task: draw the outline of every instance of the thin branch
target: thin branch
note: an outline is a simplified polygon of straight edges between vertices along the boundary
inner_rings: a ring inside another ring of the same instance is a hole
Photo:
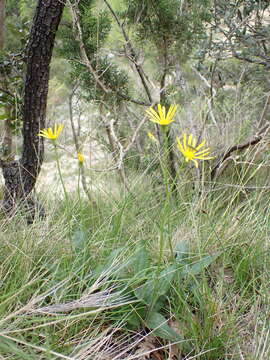
[[[86,66],[95,79],[95,81],[99,86],[106,94],[110,93],[114,91],[108,87],[101,81],[99,76],[93,67],[88,57],[85,46],[83,40],[82,29],[80,24],[79,11],[77,4],[72,4],[69,2],[72,14],[73,24],[73,28],[77,30],[75,35],[80,47],[80,53],[82,60],[80,63]],[[118,96],[125,100],[139,105],[148,106],[152,106],[152,98],[148,96],[150,103],[148,103],[138,100],[131,98],[131,97],[121,93],[120,91],[115,91]],[[149,90],[143,76],[143,72],[140,66],[137,64],[140,69],[140,73],[143,78],[142,81],[144,85],[146,92],[150,94]]]
[[[15,95],[13,94],[9,91],[8,90],[1,87],[0,86],[0,91],[5,93],[14,98],[15,98]]]
[[[143,126],[147,119],[147,117],[144,117],[138,125],[134,132],[132,137],[128,145],[125,147],[124,152],[124,157],[125,155],[130,149],[133,145],[136,140],[136,139],[141,128]]]
[[[252,139],[242,144],[234,145],[229,148],[222,157],[212,170],[211,173],[211,180],[213,180],[215,178],[217,171],[225,160],[229,158],[233,152],[240,150],[243,150],[251,146],[258,144],[264,137],[264,135],[269,128],[270,126],[268,123],[263,129],[261,129],[259,133]]]
[[[118,171],[124,185],[126,189],[129,193],[131,193],[130,189],[125,173],[124,167],[124,163],[125,151],[123,146],[117,137],[115,133],[114,128],[115,121],[116,120],[112,119],[109,124],[109,126],[107,129],[109,130],[110,134],[110,136],[113,141],[117,146],[119,151],[119,159],[118,163],[116,167]]]
[[[80,54],[85,65],[93,76],[96,82],[105,93],[107,94],[111,92],[111,90],[107,88],[99,78],[99,77],[88,58],[87,54],[83,40],[82,30],[81,28],[79,14],[79,10],[77,4],[71,4],[71,2],[69,2],[72,14],[73,26],[74,30],[75,28],[77,29],[76,36],[80,49]]]
[[[207,97],[207,100],[208,112],[205,117],[207,120],[207,117],[208,113],[209,113],[214,124],[217,126],[217,122],[214,115],[213,110],[213,100],[215,96],[216,98],[217,92],[213,87],[213,79],[212,81],[213,74],[211,77],[211,85],[208,81],[196,68],[192,67],[191,67],[192,69],[206,85],[210,90],[211,94],[210,98]]]
[[[103,0],[109,9],[116,21],[121,30],[123,35],[126,42],[126,45],[129,52],[127,58],[133,62],[140,78],[143,86],[147,94],[148,98],[151,103],[153,102],[151,94],[147,84],[146,81],[143,69],[142,69],[141,65],[138,64],[138,58],[136,53],[126,32],[124,26],[120,21],[117,15],[107,0]]]
[[[258,125],[258,128],[260,128],[264,121],[265,115],[270,104],[270,95],[269,93],[265,102],[264,107],[262,111]]]
[[[235,58],[239,60],[248,62],[249,63],[260,65],[267,67],[269,67],[270,66],[270,62],[261,61],[254,59],[252,59],[248,57],[246,57],[242,55],[237,54],[237,53],[232,47],[232,54]],[[255,55],[259,57],[261,56],[259,55]]]
[[[123,145],[121,143],[117,137],[115,133],[114,128],[115,121],[116,120],[112,119],[109,124],[110,133],[114,142],[117,146],[119,151],[119,161],[117,167],[117,169],[121,169],[123,165],[124,155],[125,154]]]
[[[116,91],[116,94],[120,97],[127,101],[129,101],[136,104],[145,106],[149,107],[153,105],[153,103],[147,103],[139,100],[133,99],[130,97],[118,91]]]

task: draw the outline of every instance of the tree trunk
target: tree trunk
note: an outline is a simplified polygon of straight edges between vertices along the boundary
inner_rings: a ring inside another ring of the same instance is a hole
[[[4,135],[2,144],[3,148],[3,155],[4,159],[8,159],[10,160],[14,158],[13,153],[13,140],[11,119],[9,116],[4,122]],[[11,116],[12,109],[11,106],[6,105],[5,108],[5,113],[10,115]]]
[[[65,4],[65,0],[39,0],[37,6],[30,35],[27,52],[27,63],[24,98],[23,121],[23,148],[22,155],[19,161],[5,162],[1,162],[5,183],[3,203],[3,207],[6,212],[14,211],[17,205],[23,204],[28,213],[28,218],[30,222],[35,214],[34,200],[32,194],[43,161],[44,153],[44,147],[43,138],[37,136],[40,130],[46,127],[45,122],[49,75],[49,69],[56,33],[62,14]]]
[[[5,0],[0,0],[0,50],[2,50],[4,46],[5,30]]]
[[[11,123],[10,125],[11,120],[10,119],[6,119],[4,123],[4,135],[2,144],[3,148],[3,153],[5,159],[5,157],[9,158],[11,156],[12,150],[12,138]],[[2,51],[4,47],[5,43],[5,0],[0,0],[0,51]],[[7,90],[6,78],[4,74],[0,74],[0,85],[3,91]],[[6,107],[5,105],[4,111],[7,115],[11,113],[11,107],[7,105]]]

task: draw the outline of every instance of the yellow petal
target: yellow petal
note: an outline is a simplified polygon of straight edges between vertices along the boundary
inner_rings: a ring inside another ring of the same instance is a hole
[[[183,155],[185,152],[184,147],[183,149],[182,143],[181,143],[179,138],[177,136],[177,141],[178,145],[177,143],[178,148]]]
[[[183,136],[183,146],[186,151],[187,148],[187,134],[184,133]]]
[[[209,152],[210,148],[207,148],[199,152],[196,152],[196,156],[200,156],[206,153],[211,153]]]
[[[205,140],[195,148],[197,149],[195,150],[198,150],[204,146],[206,142],[206,140]]]
[[[161,104],[158,104],[158,110],[160,121],[163,124],[167,123],[166,122],[165,113],[165,109],[164,105],[162,108]]]
[[[216,157],[211,157],[205,156],[207,157],[204,156],[202,157],[196,157],[197,159],[202,160],[210,160],[215,158]]]
[[[174,116],[177,109],[177,106],[175,106],[171,105],[169,109],[167,114],[167,118],[171,120],[172,121],[174,120],[172,120]]]
[[[157,122],[155,123],[160,123],[160,119],[157,112],[152,108],[151,108],[147,110],[146,111],[146,112],[149,116],[150,117],[150,121]]]

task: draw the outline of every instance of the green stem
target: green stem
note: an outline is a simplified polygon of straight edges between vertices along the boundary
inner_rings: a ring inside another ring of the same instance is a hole
[[[65,197],[65,198],[68,202],[68,196],[65,186],[62,175],[61,171],[59,158],[56,144],[55,143],[54,141],[53,143],[54,147],[56,156],[56,159],[57,167],[60,179],[63,189]]]
[[[79,171],[78,178],[77,189],[78,193],[79,201],[81,201],[80,192],[80,182],[81,170],[81,166],[83,166],[79,164]]]
[[[169,161],[168,157],[169,153],[168,130],[169,132],[168,126],[161,126],[161,130],[163,135],[164,140],[164,144],[163,148],[159,154],[159,159],[163,178],[165,186],[166,192],[165,204],[164,208],[166,214],[168,207],[168,206],[171,202],[172,198],[172,191],[170,185],[170,178]],[[163,255],[164,247],[164,236],[163,231],[160,235],[159,257],[159,261],[161,264]],[[169,246],[172,258],[174,257],[173,247],[171,237],[169,240]]]
[[[170,178],[169,180],[170,175],[168,167],[168,137],[167,139],[168,127],[166,126],[162,126],[161,128],[164,140],[164,145],[162,150],[161,159],[160,157],[161,163],[161,167],[163,175],[165,185],[166,189],[166,197],[167,199],[170,198],[171,194],[170,193]]]

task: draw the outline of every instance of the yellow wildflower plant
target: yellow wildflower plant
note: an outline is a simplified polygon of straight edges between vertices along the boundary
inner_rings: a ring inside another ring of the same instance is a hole
[[[147,133],[147,134],[150,140],[157,143],[158,141],[154,135],[150,132]]]
[[[78,160],[81,166],[83,163],[84,163],[85,159],[82,153],[78,152],[77,155]]]
[[[202,150],[206,142],[205,140],[200,143],[198,146],[197,141],[191,134],[190,134],[187,139],[187,134],[183,134],[183,138],[182,143],[179,138],[179,137],[175,138],[177,139],[177,146],[179,150],[183,155],[185,157],[185,161],[187,162],[189,161],[193,161],[196,167],[198,168],[198,161],[196,160],[210,160],[214,158],[215,157],[209,157],[210,152],[210,148],[205,148],[207,149]]]
[[[150,109],[146,110],[147,115],[149,116],[149,120],[162,126],[164,126],[168,125],[175,120],[173,118],[177,109],[177,106],[171,104],[168,111],[166,115],[166,110],[165,106],[161,106],[161,104],[158,104],[157,107],[157,111],[154,110],[152,106]]]
[[[39,134],[36,135],[39,136],[40,136],[50,140],[55,140],[59,137],[61,132],[63,129],[64,125],[60,124],[61,125],[56,125],[55,123],[54,129],[50,128],[41,130]]]

